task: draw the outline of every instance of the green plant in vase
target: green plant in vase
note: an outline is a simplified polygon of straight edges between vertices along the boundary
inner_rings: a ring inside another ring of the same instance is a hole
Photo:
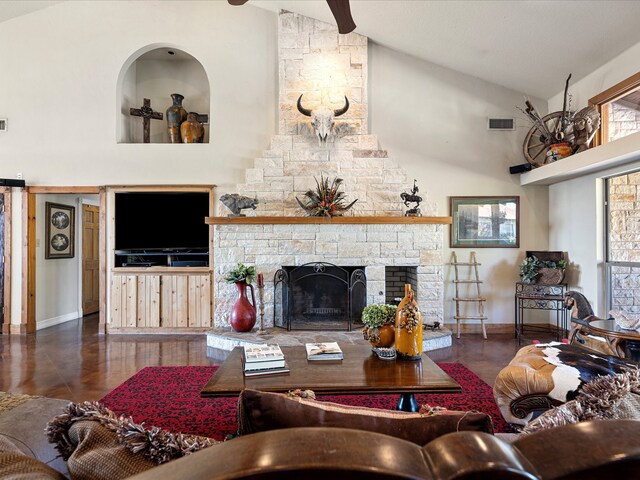
[[[397,306],[385,304],[372,304],[367,306],[363,310],[361,319],[365,327],[363,330],[363,336],[365,340],[369,341],[372,347],[376,347],[387,348],[392,346],[394,342],[395,332],[395,319]]]
[[[225,278],[228,283],[233,283],[244,282],[249,285],[250,285],[256,276],[256,272],[255,267],[248,267],[240,263],[238,263],[237,267],[229,272]]]

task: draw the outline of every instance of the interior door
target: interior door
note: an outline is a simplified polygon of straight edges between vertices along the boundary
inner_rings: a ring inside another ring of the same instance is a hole
[[[83,230],[82,239],[82,293],[83,315],[99,312],[99,207],[90,205],[82,205],[82,226]]]
[[[4,278],[5,247],[4,228],[5,217],[4,206],[4,193],[0,191],[0,327],[4,325]],[[0,332],[1,334],[2,328],[0,328]]]

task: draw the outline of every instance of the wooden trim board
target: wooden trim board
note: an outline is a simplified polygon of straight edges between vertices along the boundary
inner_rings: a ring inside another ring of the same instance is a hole
[[[0,272],[4,277],[4,321],[1,328],[2,334],[9,334],[11,323],[11,241],[11,212],[12,208],[11,195],[11,187],[0,187],[0,194],[4,194],[4,254],[5,258],[4,265],[4,272]]]
[[[99,312],[99,334],[106,334],[107,305],[107,266],[106,262],[107,258],[106,253],[106,189],[100,186],[99,199],[100,206],[99,217],[99,299],[100,303]]]
[[[241,217],[213,217],[205,217],[205,223],[210,225],[239,224],[246,224],[250,225],[261,224],[452,224],[452,217],[448,216],[436,217],[432,216],[428,217],[383,216],[362,216],[340,217],[317,217],[309,216],[303,217],[271,216]]]
[[[22,225],[23,241],[22,264],[22,299],[21,322],[21,331],[24,327],[25,333],[34,333],[36,330],[35,302],[36,288],[35,284],[36,280],[35,259],[36,245],[36,230],[35,193],[30,193],[28,188],[22,192]]]

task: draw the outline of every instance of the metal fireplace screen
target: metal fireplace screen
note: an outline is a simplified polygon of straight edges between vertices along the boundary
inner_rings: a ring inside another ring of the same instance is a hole
[[[361,315],[366,303],[366,277],[363,267],[349,266],[342,267],[322,262],[305,264],[300,266],[284,266],[276,272],[274,279],[275,290],[274,303],[274,325],[289,330],[351,330],[355,324],[360,324]]]

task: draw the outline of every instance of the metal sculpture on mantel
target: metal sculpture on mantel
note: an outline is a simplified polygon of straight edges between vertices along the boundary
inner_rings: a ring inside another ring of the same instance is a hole
[[[419,189],[416,183],[416,179],[414,179],[414,184],[411,193],[401,193],[400,196],[404,203],[405,207],[410,207],[410,203],[414,203],[416,204],[413,208],[409,208],[405,213],[405,216],[422,216],[419,206],[423,199],[418,195]]]
[[[256,209],[259,202],[257,198],[252,198],[244,196],[243,196],[236,193],[232,194],[226,194],[221,196],[220,200],[224,205],[230,209],[232,213],[227,216],[234,217],[241,217],[246,216],[240,212],[241,210],[250,208],[254,210]]]

